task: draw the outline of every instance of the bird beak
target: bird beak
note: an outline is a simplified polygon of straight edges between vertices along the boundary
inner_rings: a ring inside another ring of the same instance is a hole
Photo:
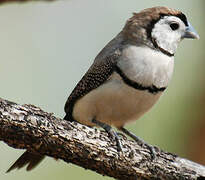
[[[189,22],[188,23],[188,27],[186,27],[186,30],[184,36],[183,34],[183,38],[198,39],[199,39],[199,36],[195,30]]]

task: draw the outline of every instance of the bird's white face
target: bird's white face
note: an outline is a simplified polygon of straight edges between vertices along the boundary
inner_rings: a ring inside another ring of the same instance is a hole
[[[155,42],[157,46],[163,50],[167,51],[169,53],[174,55],[176,51],[178,45],[181,40],[182,40],[187,28],[183,21],[179,18],[175,16],[165,16],[157,22],[154,26],[151,34],[152,38]]]

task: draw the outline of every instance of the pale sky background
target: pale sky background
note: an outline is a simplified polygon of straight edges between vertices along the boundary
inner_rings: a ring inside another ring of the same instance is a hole
[[[199,41],[184,40],[178,49],[175,59],[175,69],[173,78],[168,89],[165,94],[153,109],[138,121],[127,128],[133,131],[139,136],[149,143],[159,146],[163,149],[188,158],[184,150],[188,146],[185,138],[187,134],[191,133],[191,124],[187,123],[186,119],[191,116],[193,119],[197,117],[196,113],[192,111],[195,99],[197,99],[202,90],[200,86],[204,80],[204,35],[205,20],[204,6],[205,4],[203,0],[174,0],[170,1],[166,0],[142,0],[144,1],[130,0],[125,1],[119,0],[67,0],[62,1],[55,1],[51,3],[43,2],[35,2],[19,4],[14,3],[0,6],[0,80],[1,84],[0,93],[0,97],[19,103],[33,104],[40,107],[45,111],[52,112],[59,117],[64,117],[64,103],[74,87],[89,67],[97,54],[122,28],[127,20],[132,14],[146,8],[160,5],[175,8],[185,13],[188,19],[201,36]],[[36,180],[47,179],[52,180],[77,179],[102,180],[111,178],[101,176],[89,170],[85,170],[74,165],[65,163],[61,160],[57,162],[51,158],[47,158],[34,170],[28,173],[24,170],[14,171],[6,175],[5,172],[9,167],[24,151],[11,148],[2,142],[0,142],[0,180]]]

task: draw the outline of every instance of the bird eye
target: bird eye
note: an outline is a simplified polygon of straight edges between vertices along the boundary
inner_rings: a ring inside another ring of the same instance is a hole
[[[179,28],[179,24],[177,23],[174,23],[170,24],[170,27],[173,31],[178,29]]]

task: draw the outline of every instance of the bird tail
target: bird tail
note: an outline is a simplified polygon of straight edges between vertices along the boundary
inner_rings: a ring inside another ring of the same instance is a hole
[[[7,173],[14,169],[19,169],[25,166],[26,165],[27,165],[26,170],[29,171],[36,167],[44,158],[45,156],[39,154],[35,154],[27,151],[23,153],[15,162],[7,171]]]

